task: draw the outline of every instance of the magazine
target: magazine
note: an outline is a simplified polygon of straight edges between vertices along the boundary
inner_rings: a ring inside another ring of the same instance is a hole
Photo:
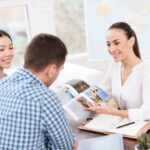
[[[58,86],[54,89],[58,95],[61,100],[62,104],[66,104],[67,103],[71,100],[78,96],[80,93],[84,91],[90,87],[90,85],[84,81],[79,79],[74,79],[70,80],[64,83],[63,85],[59,86]]]
[[[117,108],[117,106],[116,102],[112,99],[108,93],[98,86],[96,85],[90,86],[89,84],[82,80],[78,79],[73,79],[75,80],[71,80],[58,87],[57,91],[56,91],[60,98],[62,102],[64,110],[76,121],[85,121],[91,119],[93,115],[93,113],[89,111],[85,110],[85,107],[88,107],[86,103],[88,101],[95,104],[100,106],[103,105],[109,105],[109,106]]]

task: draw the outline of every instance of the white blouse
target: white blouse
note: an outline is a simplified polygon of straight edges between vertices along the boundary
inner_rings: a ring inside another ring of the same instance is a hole
[[[121,83],[121,63],[119,63],[113,62],[110,66],[104,80],[101,85],[101,87],[107,91],[117,102],[120,109],[127,109],[128,111],[129,118],[133,120],[150,120],[150,62],[146,61],[143,61],[137,65],[133,68],[131,73],[123,85]]]

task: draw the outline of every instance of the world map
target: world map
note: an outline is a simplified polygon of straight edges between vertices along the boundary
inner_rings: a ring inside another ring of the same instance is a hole
[[[142,58],[150,58],[150,0],[98,0],[85,0],[85,21],[86,27],[87,43],[88,55],[89,59],[99,60],[102,59],[110,59],[110,57],[107,51],[106,43],[105,38],[108,27],[112,24],[116,22],[123,21],[129,23],[134,30],[137,36],[138,41]]]

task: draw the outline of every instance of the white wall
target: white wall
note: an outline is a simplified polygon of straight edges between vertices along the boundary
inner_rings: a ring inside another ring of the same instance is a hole
[[[90,85],[99,84],[100,84],[104,77],[108,67],[111,61],[112,60],[106,60],[94,61],[90,61],[88,60],[86,55],[80,55],[76,56],[67,58],[64,69],[63,69],[58,78],[54,83],[52,86],[55,86],[60,85],[68,80],[73,79],[82,79],[89,83]]]

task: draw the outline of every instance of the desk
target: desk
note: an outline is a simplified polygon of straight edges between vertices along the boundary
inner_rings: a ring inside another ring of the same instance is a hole
[[[82,130],[78,129],[78,126],[81,124],[77,123],[73,122],[74,121],[69,121],[69,124],[71,128],[73,133],[77,140],[79,140],[91,138],[102,136],[106,136],[104,134],[96,133]],[[134,147],[136,143],[136,140],[127,138],[125,138],[123,139],[124,145],[124,150],[134,150]]]

